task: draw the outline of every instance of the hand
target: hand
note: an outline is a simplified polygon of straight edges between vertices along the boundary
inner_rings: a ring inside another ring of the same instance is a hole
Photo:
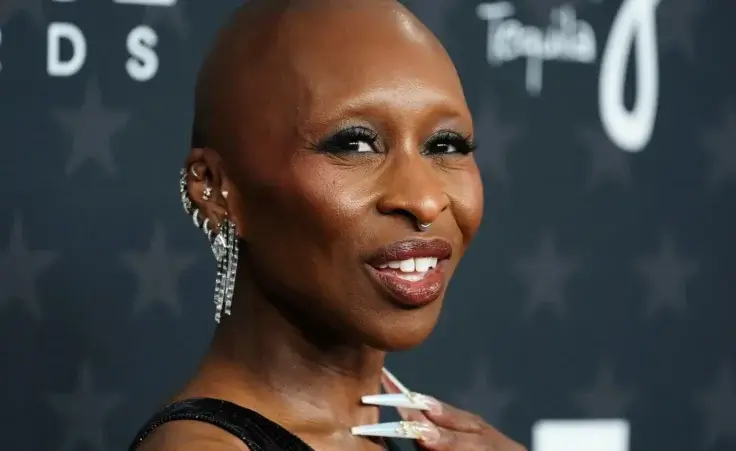
[[[488,424],[480,417],[429,397],[422,397],[430,406],[430,410],[423,411],[410,409],[398,408],[399,413],[403,420],[422,423],[427,426],[421,438],[416,441],[417,449],[436,451],[526,451],[525,447],[515,442]],[[401,393],[400,389],[385,375],[382,380],[385,391],[389,393]]]

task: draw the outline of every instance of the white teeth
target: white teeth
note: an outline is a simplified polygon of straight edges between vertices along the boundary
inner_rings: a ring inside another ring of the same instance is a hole
[[[399,268],[401,272],[408,273],[414,272],[415,268],[415,259],[408,259],[400,262],[400,268]]]
[[[403,273],[424,273],[437,266],[439,260],[435,257],[422,257],[418,258],[415,258],[398,261],[393,261],[378,266],[379,269],[391,268],[392,269],[398,269]]]
[[[425,272],[437,265],[437,258],[426,257],[424,258],[415,258],[415,272]]]

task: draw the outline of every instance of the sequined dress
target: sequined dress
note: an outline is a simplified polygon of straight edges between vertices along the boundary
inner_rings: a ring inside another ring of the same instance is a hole
[[[135,451],[142,441],[158,427],[168,422],[182,420],[202,421],[216,426],[239,438],[252,451],[316,451],[297,437],[276,423],[251,410],[223,400],[208,398],[194,398],[173,403],[165,407],[151,418],[140,430],[128,451]],[[388,441],[387,451],[399,451],[398,446]]]

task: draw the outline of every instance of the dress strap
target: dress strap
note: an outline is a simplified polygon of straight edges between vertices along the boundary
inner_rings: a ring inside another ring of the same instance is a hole
[[[200,421],[214,425],[228,432],[237,437],[245,443],[251,451],[314,451],[311,447],[294,435],[276,423],[251,410],[227,401],[211,398],[194,398],[173,403],[167,406],[156,414],[143,426],[130,446],[128,451],[135,451],[144,439],[160,426],[168,422],[180,420]]]

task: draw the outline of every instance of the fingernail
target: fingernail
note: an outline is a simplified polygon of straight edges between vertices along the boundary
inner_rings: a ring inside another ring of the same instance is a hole
[[[423,422],[413,422],[412,425],[417,431],[419,435],[418,440],[424,443],[428,444],[432,444],[438,442],[440,438],[440,433],[438,429],[433,425],[429,423]]]
[[[365,404],[402,408],[407,408],[423,410],[427,410],[429,407],[421,401],[412,396],[408,396],[401,393],[397,393],[395,394],[391,394],[369,395],[361,397],[361,401]]]
[[[438,415],[442,413],[442,403],[436,399],[430,396],[421,394],[415,394],[414,397],[419,401],[427,406],[429,411],[433,414]]]
[[[430,423],[409,421],[399,421],[401,422],[382,423],[357,426],[350,429],[353,435],[366,436],[372,436],[421,440],[427,443],[433,443],[439,439],[440,434],[436,427]]]

